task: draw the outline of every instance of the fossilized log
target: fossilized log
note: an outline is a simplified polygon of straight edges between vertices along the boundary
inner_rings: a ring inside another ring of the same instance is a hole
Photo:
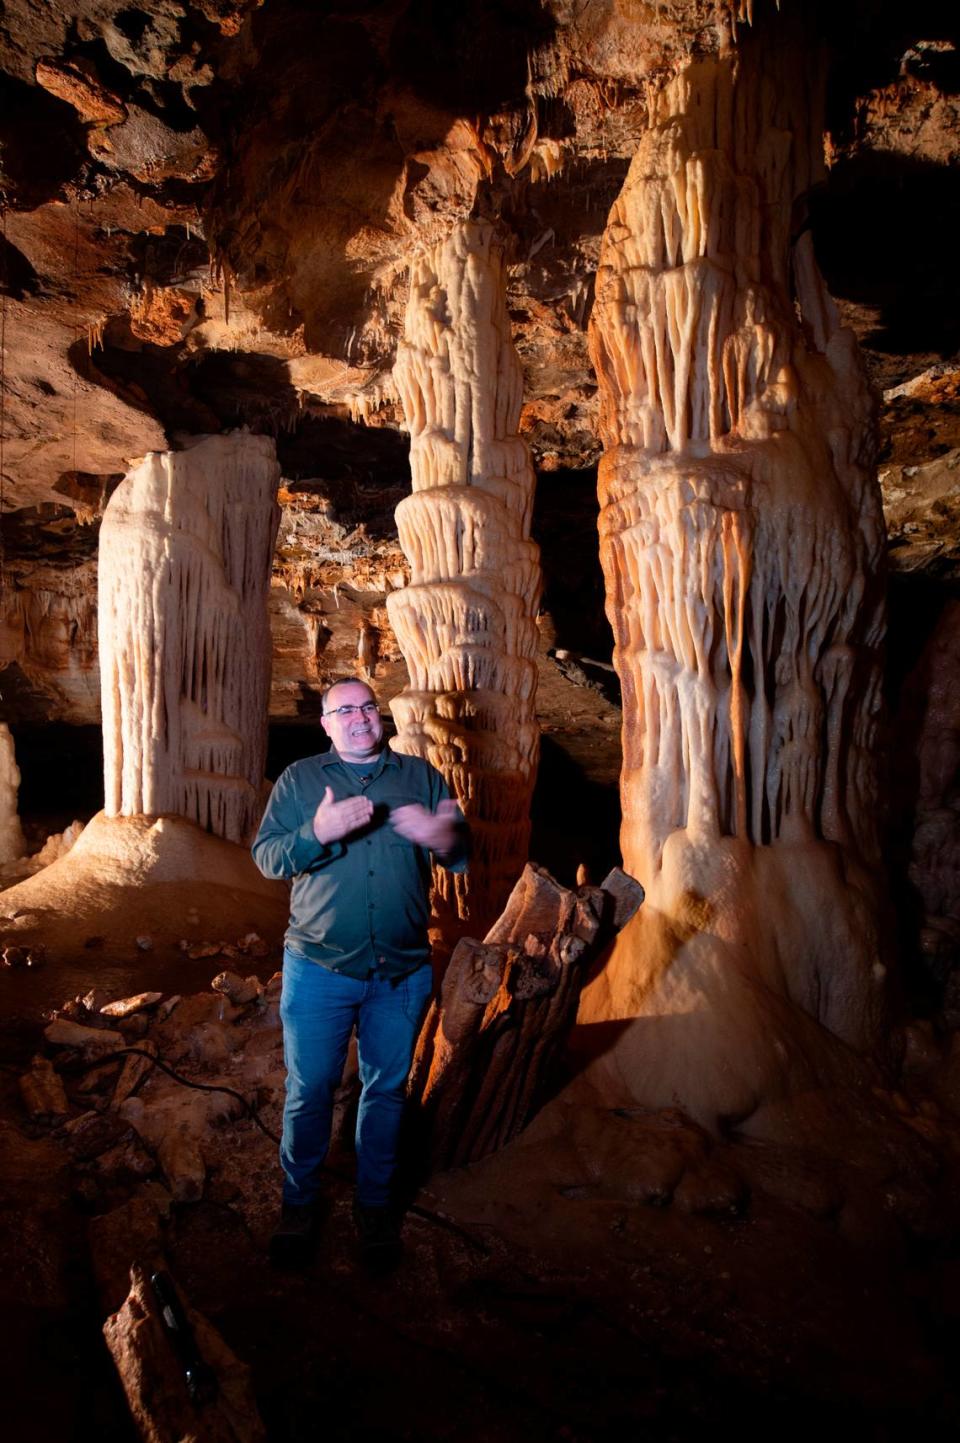
[[[419,1105],[421,1126],[434,1167],[466,1164],[506,1144],[528,1121],[559,1049],[572,1025],[587,965],[600,943],[628,920],[644,898],[641,886],[616,869],[600,888],[584,886],[573,892],[561,886],[544,870],[528,863],[511,894],[505,910],[482,944],[466,937],[457,944],[444,977],[439,1003],[434,1002],[419,1041],[411,1077],[411,1092]]]
[[[279,469],[270,439],[239,432],[206,439],[183,452],[151,453],[123,480],[106,507],[99,540],[99,636],[103,718],[105,809],[108,816],[179,814],[229,841],[242,842],[257,819],[264,767],[271,648],[267,608],[273,547],[279,516],[275,498]]]
[[[511,340],[501,248],[492,224],[466,221],[445,242],[412,263],[405,331],[394,373],[410,435],[413,493],[396,508],[400,542],[411,565],[411,585],[387,598],[389,614],[408,667],[410,684],[391,704],[398,728],[397,749],[426,757],[443,772],[472,826],[473,852],[468,876],[435,873],[435,910],[449,939],[460,933],[467,918],[473,931],[484,931],[500,909],[527,858],[530,800],[539,750],[534,712],[536,624],[540,590],[539,550],[530,538],[534,477],[526,444],[517,434],[522,397],[521,369]]]
[[[871,1048],[883,1034],[884,970],[878,920],[875,737],[880,679],[882,514],[875,482],[872,403],[852,334],[841,328],[816,268],[808,230],[794,243],[801,198],[822,171],[817,67],[804,37],[771,14],[759,32],[742,32],[738,52],[693,65],[663,89],[604,236],[590,339],[602,397],[601,553],[624,701],[622,794],[624,866],[646,887],[648,903],[582,1001],[584,1024],[636,1018],[597,1065],[615,1091],[653,1105],[680,1103],[706,1123],[742,1116],[816,1074],[817,1061],[794,1046],[783,1000],[798,1005],[856,1048]]]
[[[160,1307],[145,1273],[136,1265],[130,1268],[130,1291],[121,1308],[104,1323],[104,1335],[118,1371],[134,1421],[146,1443],[169,1443],[173,1440],[194,1440],[198,1443],[259,1443],[267,1438],[255,1404],[247,1367],[237,1359],[213,1326],[181,1297],[183,1308],[193,1332],[199,1354],[216,1379],[216,1391],[209,1401],[198,1405],[189,1397],[182,1365],[163,1326]]]

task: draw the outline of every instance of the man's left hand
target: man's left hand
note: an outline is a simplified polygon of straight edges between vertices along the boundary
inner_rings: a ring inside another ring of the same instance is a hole
[[[452,851],[456,844],[460,814],[456,803],[450,799],[439,802],[436,813],[432,813],[422,805],[413,803],[392,809],[389,822],[400,836],[441,856]]]

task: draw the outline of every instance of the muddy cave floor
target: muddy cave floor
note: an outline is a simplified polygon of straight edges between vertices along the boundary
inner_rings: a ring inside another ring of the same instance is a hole
[[[422,1211],[406,1216],[404,1261],[393,1277],[372,1281],[358,1267],[351,1214],[351,1153],[340,1141],[331,1156],[327,1215],[312,1266],[302,1275],[277,1273],[265,1256],[280,1194],[275,1145],[247,1119],[218,1127],[203,1200],[170,1206],[163,1239],[169,1267],[196,1309],[208,1316],[250,1372],[270,1443],[326,1438],[333,1443],[397,1443],[414,1439],[562,1443],[686,1439],[723,1424],[743,1438],[841,1436],[887,1440],[919,1427],[955,1435],[960,1419],[955,1360],[960,1344],[960,1191],[944,1170],[939,1225],[918,1234],[886,1214],[881,1197],[852,1233],[829,1205],[811,1210],[757,1189],[737,1217],[692,1215],[550,1177],[538,1179],[522,1137],[495,1161],[431,1178],[416,1199]],[[45,1137],[25,1119],[16,1081],[40,1046],[44,1013],[96,983],[118,997],[145,989],[190,995],[206,988],[223,960],[188,960],[171,948],[110,964],[78,943],[74,957],[0,975],[0,1396],[4,1404],[2,1436],[12,1443],[133,1443],[137,1436],[105,1344],[88,1238],[97,1209],[76,1197],[52,1143],[47,1173],[20,1164],[16,1138]],[[569,885],[579,859],[598,877],[616,857],[583,855],[569,836],[570,818],[611,816],[614,825],[590,830],[615,836],[618,712],[595,688],[582,688],[559,736],[547,735],[533,831],[538,857]],[[279,1107],[271,1102],[261,1113],[267,1128],[279,1131]],[[255,966],[264,981],[280,962],[273,953]]]
[[[374,1281],[358,1267],[351,1216],[351,1154],[340,1138],[331,1154],[326,1217],[313,1263],[304,1274],[277,1273],[267,1263],[266,1246],[277,1208],[278,1174],[274,1144],[244,1118],[219,1128],[202,1201],[170,1206],[165,1229],[166,1257],[182,1288],[248,1366],[268,1436],[277,1443],[319,1437],[354,1443],[396,1443],[406,1439],[523,1440],[592,1443],[616,1439],[687,1439],[725,1423],[742,1437],[823,1435],[892,1440],[919,1426],[955,1433],[960,1417],[954,1360],[960,1340],[960,1212],[925,1241],[890,1222],[862,1227],[855,1240],[832,1216],[816,1216],[759,1191],[739,1216],[693,1216],[584,1188],[530,1187],[523,1136],[499,1160],[430,1178],[405,1222],[405,1257],[394,1276]],[[48,1177],[19,1175],[9,1129],[37,1138],[20,1105],[16,1079],[36,1049],[40,1023],[22,997],[17,1019],[0,1033],[0,1170],[12,1169],[13,1189],[0,1205],[0,1311],[4,1437],[12,1441],[133,1440],[136,1436],[100,1332],[102,1320],[86,1244],[92,1209],[72,1195],[52,1157]],[[211,964],[149,957],[125,980],[138,987],[203,989]],[[55,962],[38,972],[6,974],[21,995],[43,978],[37,997],[56,991]],[[279,1106],[264,1107],[263,1123],[278,1130]],[[264,979],[274,968],[269,957],[256,968]],[[24,1183],[35,1191],[23,1211]]]

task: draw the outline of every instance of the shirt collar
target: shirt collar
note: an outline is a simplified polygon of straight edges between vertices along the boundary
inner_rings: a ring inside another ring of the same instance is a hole
[[[384,746],[380,752],[371,762],[372,768],[378,772],[387,766],[399,767],[398,757],[389,746]],[[346,762],[332,746],[326,753],[320,754],[319,759],[320,765],[325,767],[338,764],[352,766],[356,764]]]

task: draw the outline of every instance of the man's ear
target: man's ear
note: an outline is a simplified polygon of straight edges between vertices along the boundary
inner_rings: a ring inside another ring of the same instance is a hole
[[[326,715],[322,715],[320,724],[325,733],[330,737],[330,729],[328,720]]]

